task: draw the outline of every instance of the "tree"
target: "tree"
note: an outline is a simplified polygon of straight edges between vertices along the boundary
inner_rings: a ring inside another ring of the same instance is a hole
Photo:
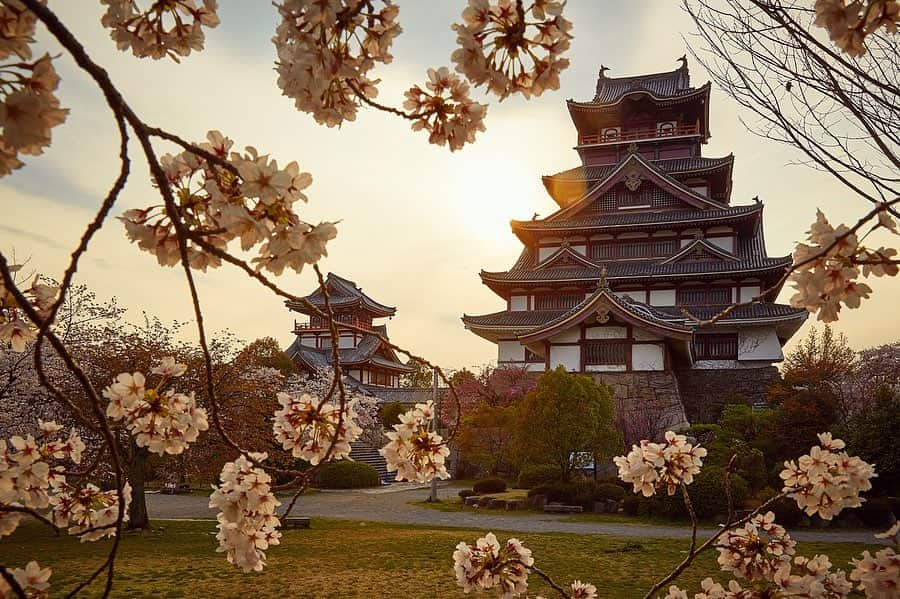
[[[424,388],[431,388],[433,385],[433,369],[421,361],[415,359],[411,359],[407,362],[407,366],[412,366],[415,370],[401,377],[401,386],[405,387]]]
[[[845,335],[835,333],[829,325],[825,325],[821,333],[814,327],[811,328],[806,338],[792,351],[786,356],[782,368],[783,376],[787,384],[817,387],[823,386],[835,393],[855,374],[857,366],[856,353],[851,348]]]
[[[515,458],[513,443],[516,426],[518,422],[516,405],[499,406],[482,403],[461,419],[456,443],[460,451],[460,457],[467,462],[478,466],[492,475],[509,474],[513,469]]]
[[[878,492],[893,496],[900,495],[900,452],[897,447],[896,439],[900,428],[900,395],[888,386],[881,386],[869,391],[873,395],[866,409],[858,411],[842,428],[841,432],[850,452],[875,465],[878,476],[873,482],[874,489]]]
[[[559,468],[561,480],[568,481],[575,470],[585,464],[580,454],[590,454],[598,463],[622,448],[622,435],[615,427],[615,409],[610,391],[604,384],[595,382],[590,376],[569,373],[560,365],[556,370],[546,372],[538,379],[536,387],[525,395],[519,414],[519,420],[515,443],[522,458],[533,463],[549,463]]]

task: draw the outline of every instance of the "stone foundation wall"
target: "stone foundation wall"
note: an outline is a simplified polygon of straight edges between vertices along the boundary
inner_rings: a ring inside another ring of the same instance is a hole
[[[681,398],[689,421],[693,424],[715,422],[719,417],[723,408],[726,403],[745,403],[749,405],[760,402],[765,402],[767,398],[767,388],[776,382],[779,377],[777,367],[769,365],[757,368],[697,369],[675,371]]]
[[[630,437],[645,438],[656,437],[666,430],[676,430],[686,427],[688,423],[679,391],[678,381],[672,372],[627,372],[625,373],[591,373],[596,381],[601,381],[612,389],[618,418],[625,434],[627,443],[634,442]]]

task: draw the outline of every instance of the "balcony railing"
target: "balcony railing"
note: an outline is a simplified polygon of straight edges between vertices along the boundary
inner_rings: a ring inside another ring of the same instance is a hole
[[[680,125],[670,128],[650,128],[625,131],[618,134],[595,134],[579,136],[579,145],[584,145],[610,143],[614,143],[680,136],[695,135],[700,134],[700,122],[694,124]]]
[[[294,321],[294,333],[299,334],[305,331],[325,331],[329,329],[328,325],[324,320],[321,322],[302,322]],[[367,330],[373,330],[373,325],[369,322],[357,319],[345,319],[337,318],[335,321],[338,326],[347,325],[353,326]]]
[[[694,350],[696,359],[701,360],[735,360],[738,356],[738,339],[736,334],[707,334],[694,336]]]
[[[629,350],[629,345],[625,342],[602,342],[598,343],[588,343],[583,346],[585,365],[627,365],[627,353]]]

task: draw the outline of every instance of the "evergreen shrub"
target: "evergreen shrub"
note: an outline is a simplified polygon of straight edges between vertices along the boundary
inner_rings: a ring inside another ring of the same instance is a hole
[[[325,464],[317,472],[319,488],[340,489],[347,489],[380,486],[380,477],[377,470],[368,464],[361,462],[342,460]]]
[[[553,482],[560,476],[559,468],[546,464],[526,464],[521,470],[518,478],[517,485],[518,488],[529,489],[539,485]]]
[[[478,494],[500,493],[505,492],[507,486],[504,480],[497,478],[485,478],[475,482],[472,489]]]

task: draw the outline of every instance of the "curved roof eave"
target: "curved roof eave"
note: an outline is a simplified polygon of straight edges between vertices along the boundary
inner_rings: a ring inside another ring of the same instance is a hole
[[[580,102],[570,99],[565,100],[570,110],[575,109],[587,111],[600,111],[609,109],[615,107],[631,97],[639,95],[644,95],[649,97],[656,102],[679,102],[683,100],[689,100],[701,95],[708,96],[711,89],[711,82],[708,82],[690,92],[669,96],[659,96],[655,94],[651,90],[643,89],[636,89],[626,92],[614,102],[606,103],[601,103],[592,101],[584,102]]]

